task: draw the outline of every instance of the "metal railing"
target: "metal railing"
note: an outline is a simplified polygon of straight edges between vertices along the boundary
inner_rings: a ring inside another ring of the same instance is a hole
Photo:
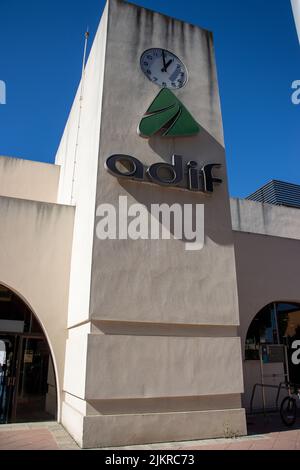
[[[265,399],[264,390],[266,388],[277,389],[276,402],[276,410],[279,410],[279,406],[278,402],[279,402],[280,393],[283,388],[288,389],[286,381],[282,382],[281,382],[277,385],[260,383],[256,383],[253,387],[250,403],[250,414],[254,413],[253,412],[253,400],[254,402],[255,393],[258,387],[261,387],[263,392],[263,412],[265,415],[266,411]]]

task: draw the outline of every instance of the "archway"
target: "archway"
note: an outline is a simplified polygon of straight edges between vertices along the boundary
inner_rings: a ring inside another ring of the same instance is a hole
[[[0,284],[0,424],[15,422],[21,422],[55,420],[57,412],[57,395],[55,375],[50,349],[45,335],[39,322],[34,314],[24,301],[13,291]]]
[[[254,386],[259,383],[263,383],[267,386],[262,394],[258,391],[252,403],[254,408],[261,409],[264,405],[268,408],[276,408],[277,388],[281,381],[283,383],[287,381],[300,384],[300,366],[292,363],[290,353],[292,345],[300,339],[300,304],[292,302],[274,302],[264,307],[256,314],[249,327],[247,333],[245,343],[244,377],[245,385],[244,406],[249,410],[251,407],[251,399]]]

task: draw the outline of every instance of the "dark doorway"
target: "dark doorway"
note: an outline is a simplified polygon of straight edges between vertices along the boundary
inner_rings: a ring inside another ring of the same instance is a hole
[[[251,323],[248,329],[245,344],[245,360],[243,365],[245,390],[243,398],[243,405],[250,413],[267,410],[268,412],[277,410],[282,400],[288,393],[288,385],[300,385],[300,304],[292,302],[272,302],[259,311]]]
[[[20,422],[52,420],[56,419],[56,389],[54,369],[50,351],[46,338],[35,316],[24,302],[10,290],[0,285],[0,424],[15,422]]]

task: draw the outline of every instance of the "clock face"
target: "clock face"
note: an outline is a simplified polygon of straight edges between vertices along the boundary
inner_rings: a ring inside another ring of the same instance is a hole
[[[140,64],[143,72],[149,80],[161,87],[166,87],[172,89],[178,89],[182,87],[186,84],[188,76],[186,67],[179,58],[172,53],[166,50],[158,48],[145,50],[140,59]]]

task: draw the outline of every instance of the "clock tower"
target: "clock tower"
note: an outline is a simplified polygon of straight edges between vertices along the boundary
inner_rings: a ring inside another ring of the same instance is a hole
[[[56,164],[61,166],[59,203],[76,205],[70,279],[68,320],[69,332],[66,347],[64,386],[61,422],[83,448],[222,437],[228,432],[241,435],[246,433],[245,413],[241,405],[243,386],[241,348],[238,333],[239,317],[233,236],[231,224],[222,124],[212,34],[200,28],[120,0],[108,0],[90,54],[56,157]],[[114,238],[99,239],[96,228],[101,204],[109,204],[117,210],[120,197],[126,197],[128,205],[141,204],[150,212],[152,204],[204,205],[204,247],[197,251],[186,251],[184,242],[171,235],[170,240]],[[125,172],[117,177],[107,170],[107,160],[114,155],[133,157]],[[181,181],[173,168],[178,162],[183,166]],[[170,173],[154,171],[157,164]],[[133,178],[139,168],[142,181]],[[196,177],[188,182],[189,174]],[[131,163],[138,160],[138,168]]]

